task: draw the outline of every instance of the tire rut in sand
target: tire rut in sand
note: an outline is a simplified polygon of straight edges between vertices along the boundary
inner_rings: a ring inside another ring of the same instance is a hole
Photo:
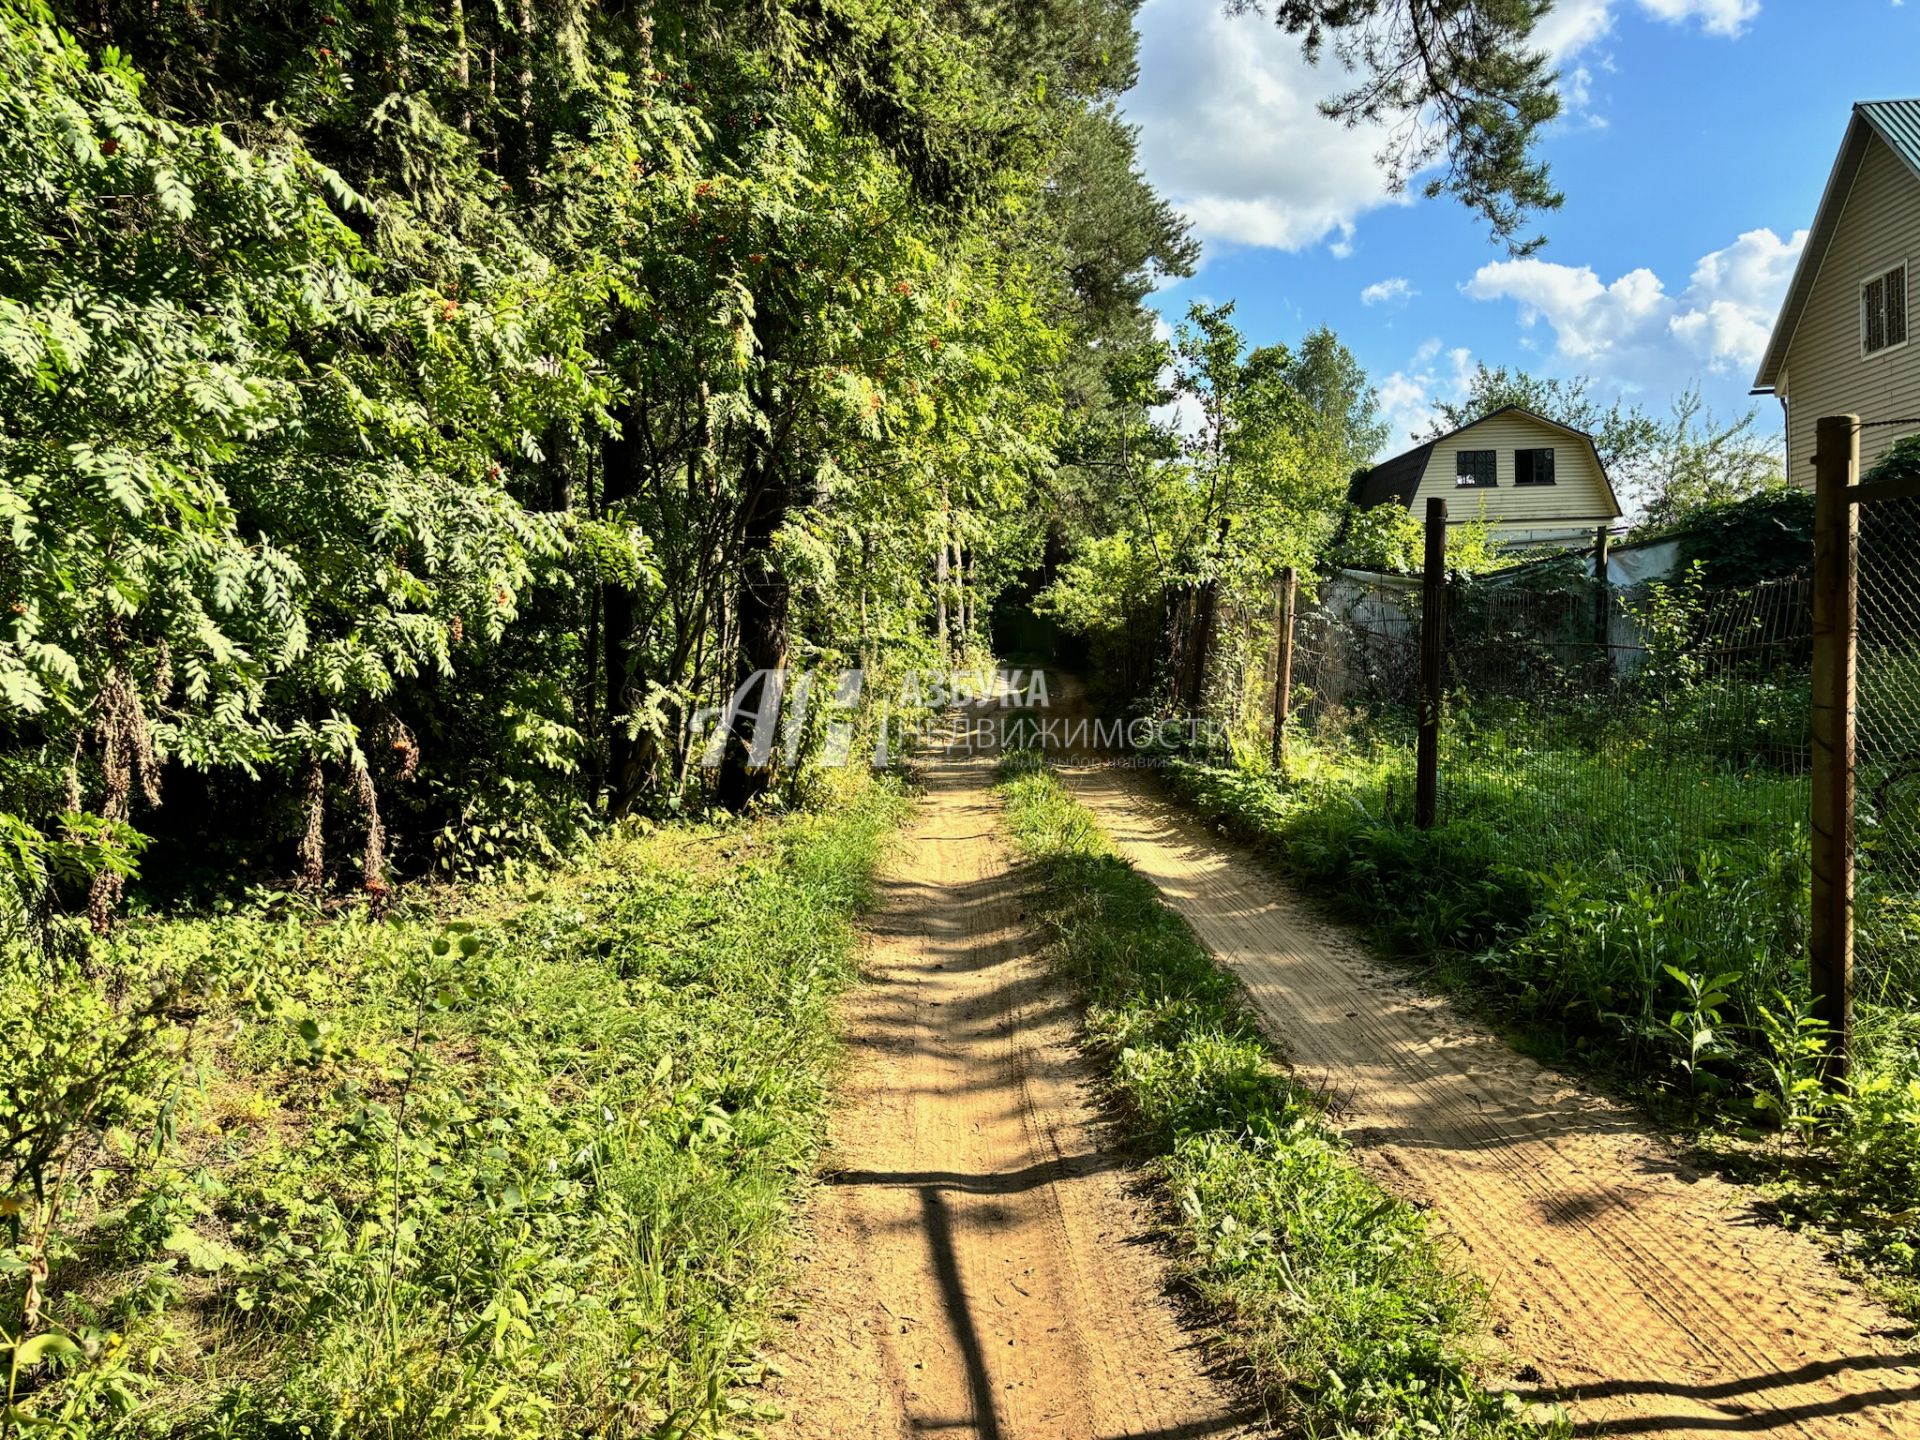
[[[1670,1437],[1742,1435],[1920,1440],[1920,1351],[1905,1329],[1834,1271],[1809,1240],[1764,1223],[1745,1191],[1690,1169],[1626,1110],[1594,1097],[1465,1020],[1447,1002],[1419,995],[1371,961],[1344,929],[1304,909],[1272,875],[1153,794],[1138,776],[1096,765],[1062,773],[1119,848],[1245,983],[1255,1007],[1302,1077],[1337,1100],[1336,1122],[1383,1185],[1429,1209],[1437,1236],[1453,1238],[1491,1290],[1504,1344],[1542,1378],[1517,1390],[1564,1403],[1585,1434]]]
[[[826,1175],[813,1200],[799,1320],[774,1343],[784,1375],[769,1387],[786,1416],[771,1432],[791,1440],[848,1440],[933,1434],[989,1440],[1194,1440],[1255,1435],[1244,1399],[1213,1375],[1167,1296],[1165,1261],[1147,1238],[1150,1225],[1089,1096],[1091,1071],[1078,1053],[1073,1002],[1045,971],[1022,917],[1019,880],[999,839],[990,759],[944,759],[927,767],[925,804],[884,884],[866,982],[852,995],[847,1014],[848,1068]]]

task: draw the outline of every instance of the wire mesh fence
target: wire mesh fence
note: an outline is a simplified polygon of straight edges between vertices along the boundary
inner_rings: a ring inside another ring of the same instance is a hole
[[[1649,867],[1680,874],[1717,844],[1794,842],[1804,834],[1809,800],[1811,630],[1808,580],[1798,577],[1729,590],[1707,591],[1685,575],[1623,592],[1585,575],[1550,568],[1506,582],[1457,584],[1450,588],[1439,770],[1442,822],[1475,819],[1526,828],[1533,850],[1547,863],[1603,854],[1636,858]]]
[[[1419,581],[1344,571],[1320,578],[1312,605],[1297,614],[1294,651],[1295,717],[1307,729],[1328,736],[1346,736],[1357,727],[1368,726],[1409,733],[1418,690],[1421,599]]]
[[[1454,845],[1484,854],[1490,863],[1554,876],[1560,901],[1616,907],[1589,917],[1594,927],[1647,924],[1663,931],[1662,954],[1707,967],[1734,927],[1774,957],[1767,983],[1787,983],[1786,965],[1805,950],[1811,783],[1811,581],[1804,575],[1734,588],[1709,589],[1685,572],[1623,589],[1597,580],[1584,556],[1574,555],[1481,579],[1453,579],[1446,587],[1436,818]],[[1422,692],[1422,585],[1420,579],[1346,571],[1317,577],[1298,609],[1293,639],[1288,784],[1335,784],[1341,805],[1395,826],[1417,822],[1416,744]],[[1249,749],[1262,748],[1280,639],[1268,622],[1269,646],[1246,645],[1217,657],[1210,695],[1239,696]],[[1911,731],[1885,732],[1914,768],[1890,768],[1895,803],[1920,802],[1920,705],[1913,706]],[[1619,909],[1635,893],[1646,898],[1637,916]]]
[[[1325,738],[1348,738],[1365,730],[1408,725],[1419,674],[1419,580],[1344,571],[1305,579],[1298,594],[1289,653],[1291,728]],[[1276,584],[1270,592],[1223,602],[1209,660],[1203,708],[1249,752],[1271,751],[1285,603],[1283,586]]]
[[[1909,994],[1920,990],[1920,497],[1875,500],[1859,506],[1856,632],[1856,744],[1854,802],[1856,858],[1854,901],[1859,987],[1872,998],[1882,998],[1890,987]]]
[[[1422,579],[1341,570],[1305,581],[1288,645],[1278,596],[1245,598],[1226,610],[1241,639],[1211,657],[1206,694],[1230,700],[1229,731],[1248,752],[1269,750],[1280,656],[1292,658],[1285,784],[1333,784],[1340,804],[1376,820],[1444,826],[1451,855],[1476,845],[1490,867],[1523,870],[1565,914],[1567,944],[1623,948],[1651,966],[1638,982],[1647,997],[1661,988],[1660,968],[1736,969],[1754,1006],[1808,995],[1841,1074],[1851,1039],[1848,996],[1874,1003],[1875,1025],[1895,1014],[1912,1049],[1911,1007],[1920,992],[1920,446],[1894,454],[1863,480],[1857,474],[1857,420],[1821,420],[1814,559],[1809,573],[1711,589],[1690,566],[1627,587],[1607,583],[1624,571],[1577,553],[1476,579],[1447,581],[1444,624],[1423,642]],[[1427,677],[1439,674],[1434,766],[1415,773]],[[1639,924],[1645,937],[1609,934]],[[1815,613],[1834,618],[1816,636]]]
[[[1774,870],[1805,868],[1810,811],[1812,587],[1807,575],[1710,590],[1682,572],[1625,589],[1602,583],[1572,558],[1448,586],[1439,754],[1439,822],[1521,833],[1540,867],[1595,861],[1639,870],[1650,885],[1680,886],[1742,849],[1769,852]],[[1860,506],[1857,625],[1856,906],[1862,986],[1908,992],[1920,984],[1920,497]],[[1354,788],[1352,803],[1380,819],[1410,820],[1421,669],[1421,581],[1340,570],[1305,582],[1292,631],[1290,733],[1298,765],[1333,755],[1367,757],[1370,782]],[[1279,592],[1223,606],[1207,690],[1209,708],[1235,726],[1247,750],[1265,752],[1271,738],[1282,607]],[[1798,903],[1775,921],[1796,936],[1806,924]]]

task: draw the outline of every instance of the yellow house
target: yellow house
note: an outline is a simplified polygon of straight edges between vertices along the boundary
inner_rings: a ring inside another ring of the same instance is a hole
[[[1786,407],[1787,477],[1796,484],[1812,486],[1815,424],[1822,415],[1857,414],[1866,422],[1908,421],[1920,416],[1920,348],[1909,344],[1908,259],[1920,250],[1920,99],[1857,103],[1756,378],[1754,394],[1775,393]],[[1898,437],[1920,432],[1920,425],[1878,423],[1861,431],[1862,470],[1870,469]]]
[[[1498,523],[1492,535],[1498,544],[1579,546],[1593,541],[1597,528],[1612,525],[1623,513],[1590,435],[1511,404],[1355,475],[1348,498],[1361,509],[1392,502],[1424,516],[1428,497],[1441,496],[1447,499],[1449,525],[1481,519]]]

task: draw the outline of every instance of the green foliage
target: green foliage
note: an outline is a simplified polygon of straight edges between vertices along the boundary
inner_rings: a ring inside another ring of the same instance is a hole
[[[393,870],[480,868],[512,855],[550,858],[576,843],[595,813],[676,805],[692,780],[687,724],[701,704],[723,704],[752,653],[741,614],[770,570],[780,581],[758,643],[831,668],[925,648],[936,532],[960,544],[969,619],[1038,544],[1027,494],[1052,461],[1066,260],[1032,211],[1054,153],[1039,123],[1083,117],[1127,179],[1100,182],[1155,235],[1121,256],[1095,305],[1109,329],[1137,310],[1147,272],[1192,258],[1178,227],[1125,165],[1132,137],[1102,110],[1099,48],[1131,30],[1121,9],[1084,35],[1065,11],[1046,56],[995,52],[957,16],[941,34],[918,34],[884,4],[824,16],[801,7],[737,40],[711,27],[549,7],[295,11],[251,2],[206,13],[109,4],[69,16],[12,0],[0,12],[0,105],[11,140],[0,165],[0,397],[10,421],[0,452],[0,747],[9,770],[8,811],[25,830],[9,912],[84,906],[105,927],[135,866],[135,829],[163,836],[143,900],[221,883],[245,864],[316,890],[344,878],[384,894]],[[1058,63],[1082,77],[1048,103],[1027,66]]]
[[[1337,537],[1325,555],[1329,564],[1390,574],[1420,574],[1424,569],[1425,531],[1423,519],[1401,504],[1387,503],[1364,509],[1349,506],[1344,510]],[[1499,548],[1497,522],[1488,521],[1483,514],[1447,527],[1446,562],[1450,574],[1465,576],[1484,574],[1514,564],[1514,555]]]
[[[126,823],[137,800],[159,803],[161,764],[255,776],[326,760],[361,778],[370,770],[360,739],[401,684],[450,673],[458,645],[498,642],[539,569],[564,553],[563,528],[514,500],[501,462],[559,416],[598,403],[556,314],[570,303],[563,289],[475,266],[460,302],[411,283],[370,254],[349,223],[368,203],[293,140],[245,150],[218,126],[178,124],[149,110],[126,56],[108,50],[96,66],[72,39],[13,7],[0,14],[0,97],[12,141],[0,163],[0,399],[11,419],[0,453],[0,510],[9,522],[1,594],[13,614],[11,639],[0,640],[1,711],[13,745],[66,796],[21,818],[49,833],[63,812]],[[101,870],[90,899],[96,925],[111,911],[121,869]],[[373,845],[366,879],[383,878]]]
[[[1751,407],[1734,421],[1721,422],[1704,406],[1697,385],[1675,398],[1670,419],[1659,427],[1656,447],[1630,477],[1644,497],[1643,529],[1652,531],[1688,526],[1747,501],[1778,492],[1785,483],[1779,442],[1755,435],[1757,408]]]
[[[1350,507],[1345,513],[1338,540],[1329,554],[1330,562],[1344,567],[1396,574],[1412,574],[1421,572],[1424,552],[1424,527],[1421,518],[1401,504],[1388,503],[1365,508]]]
[[[1699,567],[1702,583],[1709,589],[1738,588],[1811,570],[1814,501],[1811,491],[1778,484],[1740,499],[1696,508],[1677,527],[1682,565]]]
[[[1391,428],[1380,412],[1378,395],[1353,355],[1329,327],[1323,325],[1304,335],[1287,368],[1287,380],[1307,405],[1316,434],[1310,448],[1312,455],[1330,468],[1343,485],[1355,470],[1370,464],[1388,439]]]
[[[1845,1091],[1829,1091],[1817,1077],[1823,1034],[1810,1014],[1805,945],[1808,846],[1804,826],[1780,821],[1806,815],[1805,779],[1688,751],[1685,721],[1627,756],[1549,745],[1523,733],[1508,738],[1496,766],[1451,773],[1443,823],[1425,832],[1412,826],[1410,737],[1379,728],[1345,736],[1301,736],[1289,748],[1286,775],[1179,762],[1169,774],[1184,797],[1266,852],[1291,876],[1547,1057],[1594,1067],[1657,1103],[1677,1104],[1729,1147],[1730,1159],[1778,1185],[1787,1213],[1827,1229],[1841,1255],[1907,1312],[1920,1303],[1920,1222],[1909,1201],[1920,1174],[1920,1039],[1913,1017],[1920,967],[1908,905],[1862,906],[1859,943],[1862,971],[1853,1077]],[[1736,1138],[1755,1118],[1791,1132],[1810,1149],[1754,1154]],[[1619,766],[1635,789],[1631,807],[1618,804]]]
[[[1888,451],[1862,479],[1869,482],[1890,482],[1910,479],[1915,474],[1920,472],[1920,437],[1905,437],[1895,441]]]
[[[4,1033],[41,1039],[4,1047],[7,1137],[20,1136],[25,1104],[63,1113],[66,1142],[38,1188],[23,1181],[9,1137],[6,1212],[16,1218],[0,1261],[6,1335],[28,1330],[11,1399],[23,1421],[73,1435],[475,1434],[498,1430],[643,1435],[709,1430],[730,1414],[783,1253],[790,1199],[821,1138],[837,991],[854,976],[851,915],[904,801],[888,786],[844,791],[830,814],[715,828],[622,828],[579,864],[527,885],[468,895],[464,921],[409,908],[382,922],[356,910],[329,922],[286,900],[209,921],[132,924],[92,949],[86,966],[49,974],[34,954],[10,948],[0,998]],[[135,1033],[139,1058],[90,1091],[85,1076]]]
[[[1225,1320],[1227,1341],[1294,1427],[1313,1435],[1516,1437],[1558,1431],[1529,1419],[1514,1400],[1480,1388],[1463,1351],[1482,1318],[1478,1292],[1438,1257],[1416,1212],[1369,1181],[1321,1118],[1318,1098],[1282,1071],[1236,986],[1146,881],[1116,855],[1089,815],[1031,755],[1016,755],[1004,765],[1001,791],[1014,840],[1037,863],[1039,914],[1052,940],[1051,954],[1087,997],[1086,1032],[1141,1140],[1156,1151],[1188,1282]]]
[[[1282,346],[1248,348],[1232,320],[1232,306],[1193,305],[1167,345],[1125,378],[1136,398],[1152,402],[1168,419],[1136,426],[1118,464],[1104,477],[1101,497],[1077,517],[1072,550],[1035,606],[1090,642],[1111,688],[1131,700],[1156,687],[1177,696],[1191,691],[1206,611],[1268,593],[1284,566],[1309,572],[1332,533],[1355,447],[1370,444],[1372,396],[1349,356],[1329,331],[1314,332],[1299,355]]]

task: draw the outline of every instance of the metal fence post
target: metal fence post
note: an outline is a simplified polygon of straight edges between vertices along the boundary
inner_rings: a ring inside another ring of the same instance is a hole
[[[1610,660],[1610,610],[1611,590],[1609,576],[1610,544],[1610,530],[1605,524],[1597,527],[1595,543],[1595,641],[1603,661]]]
[[[1295,568],[1284,567],[1281,577],[1282,594],[1278,627],[1278,644],[1274,693],[1271,756],[1272,762],[1276,768],[1283,762],[1285,751],[1285,727],[1290,712],[1292,660],[1293,656],[1297,578]]]
[[[1859,469],[1859,417],[1854,415],[1819,418],[1816,429],[1815,543],[1812,608],[1812,817],[1810,969],[1814,1015],[1826,1024],[1829,1044],[1825,1072],[1830,1082],[1845,1078],[1851,1053],[1852,1003],[1857,557],[1857,510],[1849,490]]]
[[[1428,829],[1436,823],[1438,804],[1438,742],[1444,683],[1446,579],[1446,500],[1439,496],[1429,498],[1426,511],[1421,624],[1419,723],[1416,756],[1416,793],[1415,820],[1417,828]]]

